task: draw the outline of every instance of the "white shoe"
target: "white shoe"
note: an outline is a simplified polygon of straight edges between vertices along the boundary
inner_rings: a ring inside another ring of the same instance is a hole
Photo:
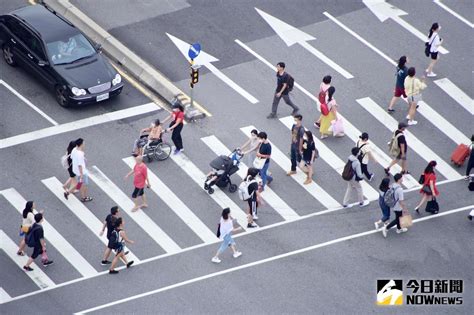
[[[428,72],[426,76],[429,77],[435,77],[438,75],[436,73],[432,72],[429,73]]]
[[[371,182],[375,176],[374,172],[372,175],[371,173],[370,179],[369,177],[368,181]]]
[[[397,229],[396,232],[398,234],[407,232],[409,230],[407,228],[403,228],[401,229]]]
[[[233,256],[235,258],[237,258],[241,256],[242,254],[242,252],[238,252],[238,251],[234,253]]]
[[[385,239],[387,236],[387,229],[385,225],[382,229],[382,233]]]
[[[364,200],[361,204],[360,202],[359,205],[360,207],[364,207],[368,205],[369,205],[369,201],[368,200]]]
[[[407,120],[410,120],[410,116],[408,114],[406,117]]]
[[[379,226],[377,222],[374,222],[375,228],[377,230],[379,230]]]
[[[217,264],[221,262],[221,260],[217,257],[213,257],[211,260],[212,262]]]
[[[412,125],[416,125],[418,122],[415,120],[409,120],[407,124],[411,126]]]
[[[252,218],[253,216],[253,220],[258,220],[259,219],[257,215],[253,215]]]

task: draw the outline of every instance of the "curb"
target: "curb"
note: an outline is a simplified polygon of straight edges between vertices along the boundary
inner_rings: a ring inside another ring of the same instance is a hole
[[[159,95],[171,106],[174,98],[178,95],[186,95],[183,91],[178,88],[161,73],[142,59],[105,30],[94,21],[67,0],[41,0],[39,4],[44,4],[67,19],[85,34],[94,42],[101,45],[103,50],[112,60],[116,62],[130,74],[153,91]],[[194,101],[195,109],[192,111],[200,111],[201,117],[211,116],[211,114]]]

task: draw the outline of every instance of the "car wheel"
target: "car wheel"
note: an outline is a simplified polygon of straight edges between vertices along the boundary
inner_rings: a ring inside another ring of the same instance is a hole
[[[7,64],[13,67],[17,65],[13,53],[12,48],[11,46],[7,44],[8,45],[4,45],[2,51],[3,49],[3,57]]]
[[[64,107],[68,107],[69,106],[69,102],[68,97],[65,92],[64,88],[60,87],[56,87],[55,92],[56,99],[60,106]]]

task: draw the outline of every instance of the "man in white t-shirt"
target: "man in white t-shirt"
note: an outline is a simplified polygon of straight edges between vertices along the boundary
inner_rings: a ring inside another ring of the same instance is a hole
[[[78,183],[79,181],[78,187],[80,191],[81,201],[85,202],[92,201],[91,197],[87,195],[88,191],[89,178],[88,173],[86,166],[86,161],[84,152],[84,148],[85,144],[83,138],[76,139],[76,147],[72,150],[71,154],[72,166],[73,171],[79,178]],[[64,193],[65,198],[68,199],[69,192],[68,191]]]

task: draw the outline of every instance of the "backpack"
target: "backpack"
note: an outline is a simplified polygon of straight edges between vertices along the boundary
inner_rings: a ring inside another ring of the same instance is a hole
[[[288,80],[287,84],[288,86],[288,90],[289,92],[293,90],[294,84],[294,79],[289,73],[288,75]]]
[[[342,178],[347,181],[351,181],[355,174],[354,170],[352,166],[352,163],[349,159],[348,161],[345,165],[342,174]]]
[[[398,143],[398,139],[402,134],[403,133],[399,133],[399,134],[395,136],[395,132],[388,145],[389,147],[389,153],[392,157],[396,157],[401,154],[400,148]]]
[[[258,182],[254,179],[249,181],[248,180],[244,180],[239,186],[238,191],[239,198],[244,201],[245,201],[251,198],[255,192],[255,191],[250,194],[249,195],[248,189],[250,185],[250,184]]]
[[[367,143],[362,144],[360,147],[358,146],[358,142],[357,144],[358,148],[359,148],[359,152],[357,156],[357,157],[361,164],[362,162],[362,161],[366,153],[363,153],[361,149],[361,148],[365,146]]]
[[[322,104],[325,104],[326,103],[326,99],[327,89],[325,90],[321,89],[318,95],[319,102]]]
[[[62,165],[64,169],[68,169],[70,166],[68,160],[68,158],[71,156],[69,155],[63,155],[61,158],[61,165]]]
[[[118,248],[120,244],[119,239],[120,238],[119,231],[118,232],[115,228],[110,235],[109,243],[113,250]]]
[[[41,228],[42,227],[35,223],[29,230],[30,231],[26,234],[25,241],[28,247],[35,247],[37,242],[36,238],[35,237],[35,231],[41,229]]]
[[[395,197],[396,188],[390,187],[385,193],[383,198],[384,200],[385,205],[390,208],[392,208],[398,201]],[[401,187],[397,187],[397,189],[399,188]]]

